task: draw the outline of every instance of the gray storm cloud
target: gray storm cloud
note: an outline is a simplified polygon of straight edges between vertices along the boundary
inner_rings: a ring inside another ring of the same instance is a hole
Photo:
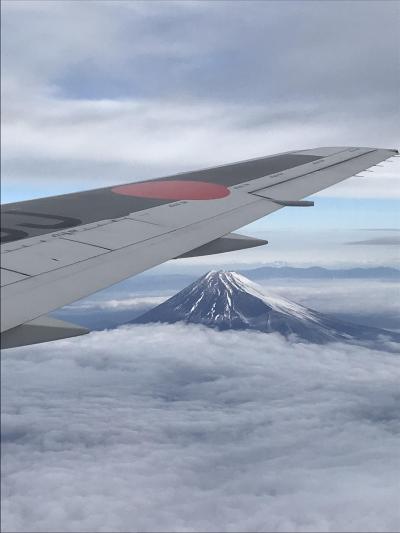
[[[397,531],[400,525],[398,510],[399,429],[398,382],[400,375],[400,361],[397,355],[339,344],[326,346],[292,345],[276,335],[230,332],[222,333],[200,328],[175,325],[125,328],[116,331],[91,334],[85,338],[4,352],[2,364],[3,394],[3,454],[2,527],[8,531]]]

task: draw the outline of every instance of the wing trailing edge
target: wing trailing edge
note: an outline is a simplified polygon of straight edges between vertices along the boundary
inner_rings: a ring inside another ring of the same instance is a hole
[[[63,321],[47,316],[43,316],[36,319],[1,333],[1,348],[4,349],[64,339],[89,333],[89,330],[83,327]]]
[[[179,256],[176,258],[185,258],[202,256],[207,255],[211,255],[235,251],[256,247],[268,244],[267,240],[250,237],[235,233],[230,233],[225,236],[211,241],[199,247],[194,248],[194,249]]]

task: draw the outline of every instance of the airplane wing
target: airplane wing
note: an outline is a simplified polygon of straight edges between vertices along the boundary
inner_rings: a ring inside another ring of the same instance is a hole
[[[230,232],[286,206],[309,206],[314,204],[304,198],[373,166],[397,154],[397,150],[353,147],[333,147],[291,152],[146,181],[46,198],[2,205],[1,212],[1,319],[2,347],[11,347],[79,335],[88,330],[45,316],[50,312],[120,281],[173,258],[224,252],[267,243]]]

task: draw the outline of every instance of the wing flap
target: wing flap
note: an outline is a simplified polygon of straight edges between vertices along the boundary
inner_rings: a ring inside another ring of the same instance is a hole
[[[178,258],[185,258],[224,253],[256,247],[268,244],[267,240],[250,237],[234,233],[231,233],[223,237],[214,240],[206,244],[196,248],[179,256]]]
[[[1,276],[0,274],[1,287],[27,279],[27,276],[19,273],[1,268]]]
[[[252,191],[252,194],[268,196],[273,201],[289,201],[298,200],[320,191],[375,165],[393,155],[389,154],[387,150],[351,151],[351,149],[346,152],[346,159],[342,152],[333,156],[333,161],[319,160],[312,164],[315,168],[306,173],[284,179],[278,183],[274,183],[265,188],[259,189]],[[341,161],[334,162],[341,156]]]
[[[67,240],[104,248],[108,250],[114,250],[140,242],[164,233],[169,230],[161,226],[141,221],[136,221],[129,219],[123,219],[121,220],[111,221],[107,224],[87,229],[84,226],[68,232],[68,237],[65,232],[61,235]]]
[[[33,276],[78,263],[108,252],[105,249],[85,244],[74,242],[64,239],[57,238],[41,242],[28,247],[24,247],[2,254],[1,263],[1,267],[24,275]]]
[[[1,334],[1,348],[4,349],[52,341],[83,335],[89,333],[88,329],[63,321],[50,317],[44,316],[6,331]]]

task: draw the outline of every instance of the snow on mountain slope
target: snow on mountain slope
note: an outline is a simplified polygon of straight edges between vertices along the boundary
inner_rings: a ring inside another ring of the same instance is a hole
[[[240,330],[250,329],[268,333],[275,332],[302,341],[321,343],[336,341],[358,342],[362,341],[385,341],[400,342],[400,334],[380,329],[340,321],[281,297],[264,291],[263,288],[241,275],[234,272],[218,271],[211,271],[160,305],[132,321],[131,323],[146,323],[157,322],[172,323],[181,322],[200,324],[222,330],[231,329]]]

